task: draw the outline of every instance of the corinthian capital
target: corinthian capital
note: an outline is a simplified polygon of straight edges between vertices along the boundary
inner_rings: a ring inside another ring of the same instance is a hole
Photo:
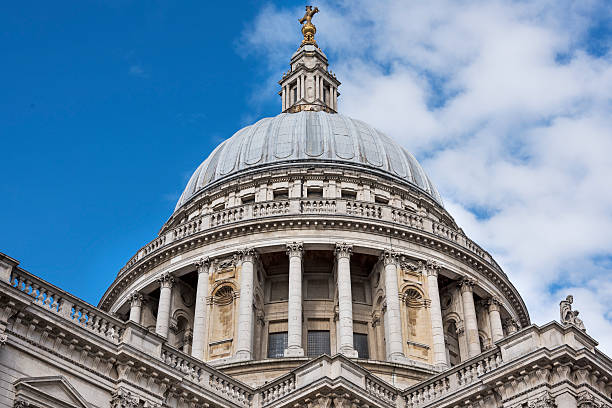
[[[158,279],[160,283],[161,288],[172,288],[175,282],[175,278],[172,274],[167,272],[167,273],[162,274]]]
[[[197,266],[198,274],[203,273],[208,273],[210,267],[211,261],[209,257],[199,258],[195,263],[196,268]]]
[[[237,255],[241,261],[242,262],[254,262],[257,256],[257,252],[252,248],[245,248],[245,249],[238,251]]]
[[[289,257],[297,257],[301,258],[303,254],[303,244],[300,242],[291,242],[293,243],[288,243],[286,246],[286,253],[287,253]]]
[[[129,296],[130,306],[133,307],[137,307],[142,306],[142,303],[144,298],[142,294],[136,291],[132,292]]]
[[[460,288],[462,293],[465,292],[472,292],[474,286],[476,282],[473,279],[465,277],[460,281]]]
[[[441,267],[436,260],[430,259],[426,260],[424,267],[425,271],[425,273],[429,276],[436,276],[436,278]]]
[[[339,258],[350,258],[352,251],[353,246],[346,243],[336,243],[335,248],[335,253],[338,259]]]
[[[494,296],[486,300],[486,305],[488,308],[489,312],[494,311],[499,311],[500,307],[502,303],[500,299]]]
[[[379,258],[379,259],[383,264],[384,266],[391,265],[395,265],[397,266],[399,262],[399,254],[396,252],[392,250],[384,250],[381,254]]]

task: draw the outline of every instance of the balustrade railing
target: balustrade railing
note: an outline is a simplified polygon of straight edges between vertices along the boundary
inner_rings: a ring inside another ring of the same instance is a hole
[[[454,242],[458,242],[460,236],[459,232],[446,226],[442,224],[437,223],[433,222],[432,227],[433,233],[438,236],[445,238]]]
[[[291,374],[284,376],[269,384],[264,388],[260,390],[262,406],[268,405],[278,400],[291,393],[296,387],[295,377],[293,373],[289,373]]]
[[[268,201],[270,202],[265,202],[253,204],[253,217],[256,218],[261,217],[281,215],[288,214],[290,209],[290,205],[289,201]]]
[[[382,219],[382,209],[381,205],[364,202],[354,201],[347,201],[347,214],[359,216],[369,218]]]
[[[367,376],[366,379],[366,391],[375,398],[383,401],[391,405],[395,405],[395,403],[398,393],[394,388],[373,376]]]
[[[393,208],[391,212],[392,221],[396,223],[409,226],[415,228],[419,229],[423,229],[423,217],[417,215],[407,211]]]
[[[336,200],[318,200],[308,199],[301,201],[301,212],[307,214],[313,213],[317,213],[332,214],[336,212]]]
[[[416,386],[408,389],[403,393],[407,408],[419,408],[427,406],[457,390],[468,386],[476,382],[481,376],[494,370],[502,364],[501,353],[498,348],[495,348],[448,370]]]
[[[27,272],[14,268],[10,280],[10,285],[30,296],[35,304],[60,316],[66,320],[93,332],[102,337],[105,337],[111,341],[117,343],[124,329],[124,323],[105,312],[77,298],[47,282]]]
[[[162,345],[161,360],[167,365],[181,372],[194,382],[214,390],[219,394],[237,404],[244,406],[249,406],[254,392],[246,386],[209,368],[205,363],[186,354],[166,344]]]
[[[390,222],[429,232],[455,243],[490,262],[494,262],[488,253],[468,238],[460,231],[434,221],[427,228],[424,218],[416,213],[382,204],[346,199],[305,199],[294,199],[298,201],[295,206],[292,200],[276,200],[263,202],[251,203],[216,211],[210,214],[201,215],[164,233],[137,252],[121,270],[120,275],[145,256],[180,239],[185,238],[207,229],[247,220],[292,214],[321,214],[348,215]]]

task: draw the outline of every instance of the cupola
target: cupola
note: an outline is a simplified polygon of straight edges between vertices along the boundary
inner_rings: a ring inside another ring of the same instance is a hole
[[[302,111],[323,111],[331,113],[337,113],[338,88],[340,83],[328,68],[328,61],[326,56],[318,46],[314,38],[317,29],[312,23],[312,18],[319,10],[307,5],[304,17],[298,21],[302,24],[302,33],[304,38],[299,48],[293,55],[290,62],[290,71],[284,74],[279,82],[281,89],[282,113],[294,113]]]

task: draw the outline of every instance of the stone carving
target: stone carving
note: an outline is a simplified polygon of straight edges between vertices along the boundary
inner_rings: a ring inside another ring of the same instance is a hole
[[[566,325],[571,324],[577,327],[581,330],[586,332],[586,329],[582,321],[578,316],[580,312],[576,310],[572,310],[573,296],[569,294],[564,301],[563,299],[560,303],[560,323]]]
[[[173,275],[169,273],[165,273],[159,277],[158,281],[160,282],[160,286],[163,288],[172,288],[175,282],[175,279]]]
[[[286,246],[286,251],[288,256],[291,257],[300,257],[301,259],[303,252],[303,244],[300,242],[291,242],[293,243],[288,243]]]
[[[204,257],[206,258],[202,258],[198,259],[195,263],[196,268],[197,266],[198,273],[202,273],[204,272],[208,273],[209,268],[211,263],[211,261],[209,257]]]
[[[142,306],[143,301],[144,297],[141,293],[137,292],[132,292],[134,293],[130,294],[129,299],[131,307],[138,307]]]
[[[385,266],[392,264],[397,265],[399,262],[399,254],[396,252],[392,250],[384,250],[381,254],[379,258],[379,259],[383,264]]]
[[[338,258],[350,258],[350,257],[352,253],[353,246],[346,243],[336,243],[335,248],[335,253]]]
[[[503,322],[503,326],[506,330],[507,333],[510,334],[514,333],[518,331],[518,325],[515,319],[511,318],[505,318]]]
[[[243,262],[254,262],[254,261],[257,257],[257,252],[252,248],[246,248],[242,250],[240,250],[237,254],[239,259]]]
[[[112,394],[111,399],[111,408],[135,408],[139,407],[139,397],[132,395],[132,393],[122,388],[120,388]]]
[[[587,391],[583,391],[578,395],[577,400],[577,408],[600,408],[604,405],[598,401],[592,394]]]
[[[537,397],[532,399],[528,401],[528,408],[556,408],[557,405],[555,401],[550,392],[546,391],[546,392]]]
[[[460,286],[461,292],[469,292],[473,291],[473,288],[476,282],[472,279],[465,277],[460,281]]]

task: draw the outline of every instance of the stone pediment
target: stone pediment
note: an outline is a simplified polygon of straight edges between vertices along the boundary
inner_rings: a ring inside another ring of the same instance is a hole
[[[51,376],[47,377],[30,377],[20,379],[14,382],[15,392],[15,407],[20,402],[27,404],[24,406],[63,408],[89,408],[89,405],[76,389],[62,376]]]
[[[374,376],[365,369],[342,355],[331,357],[323,355],[295,369],[289,373],[269,383],[262,393],[263,407],[288,407],[297,405],[312,408],[326,408],[332,406],[337,408],[350,407],[388,407],[395,406],[395,401],[398,396],[398,392],[395,388]]]

